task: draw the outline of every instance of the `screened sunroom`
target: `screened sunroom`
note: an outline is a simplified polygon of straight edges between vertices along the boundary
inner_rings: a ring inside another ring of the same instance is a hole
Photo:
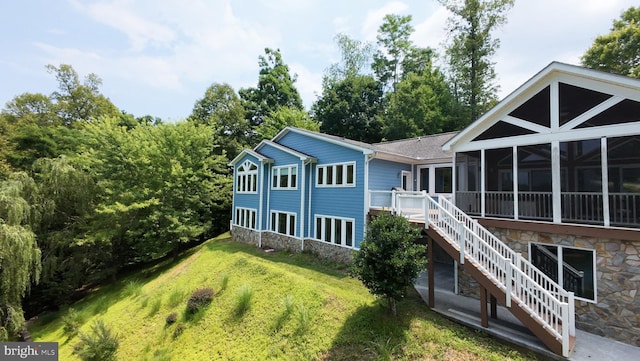
[[[640,228],[640,80],[559,63],[552,63],[509,96],[488,113],[445,144],[444,149],[453,152],[456,167],[454,200],[459,208],[471,215],[486,217],[574,224],[586,224],[610,227]]]

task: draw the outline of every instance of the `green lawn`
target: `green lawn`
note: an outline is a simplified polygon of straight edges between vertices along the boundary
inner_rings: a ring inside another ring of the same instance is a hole
[[[415,292],[398,305],[398,318],[391,317],[357,280],[348,276],[345,268],[316,259],[313,255],[278,252],[267,253],[257,248],[234,242],[227,233],[205,243],[176,262],[161,264],[122,280],[118,284],[97,290],[90,296],[72,306],[78,312],[83,324],[81,331],[87,333],[93,321],[100,319],[119,335],[118,359],[122,360],[344,360],[534,360],[536,355],[522,353],[483,334],[453,323],[430,311]],[[63,331],[62,312],[42,316],[29,328],[35,341],[59,341],[61,361],[78,359],[71,353],[79,337],[68,338]],[[211,304],[196,315],[185,314],[187,300],[193,291],[204,287],[212,287],[216,293]],[[166,321],[168,314],[177,313],[177,321],[169,326]]]

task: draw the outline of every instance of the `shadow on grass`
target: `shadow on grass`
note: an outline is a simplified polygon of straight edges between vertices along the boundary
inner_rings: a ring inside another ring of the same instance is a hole
[[[255,246],[242,243],[235,241],[232,236],[228,236],[209,241],[205,243],[206,247],[211,251],[215,251],[224,252],[230,254],[235,254],[239,253],[246,254],[275,263],[283,263],[289,265],[303,268],[338,278],[348,277],[349,266],[321,258],[311,252],[294,253],[283,250],[273,250],[268,252]]]
[[[397,310],[398,314],[394,317],[389,311],[387,306],[381,302],[366,306],[359,307],[345,322],[333,342],[332,346],[320,359],[325,360],[390,360],[401,354],[408,341],[407,336],[411,327],[412,320],[421,315],[415,314],[411,300],[399,302]]]

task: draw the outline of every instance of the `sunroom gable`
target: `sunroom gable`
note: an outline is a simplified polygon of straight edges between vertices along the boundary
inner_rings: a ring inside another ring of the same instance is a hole
[[[505,147],[516,145],[535,144],[552,140],[567,140],[606,136],[621,136],[629,133],[631,128],[640,126],[640,80],[579,67],[560,63],[552,63],[508,96],[492,109],[443,146],[444,151],[463,151],[486,148]]]

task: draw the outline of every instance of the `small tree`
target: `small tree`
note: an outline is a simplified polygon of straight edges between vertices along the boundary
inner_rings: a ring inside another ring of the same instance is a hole
[[[411,226],[408,220],[402,217],[393,216],[386,214],[382,214],[374,219],[368,227],[366,235],[354,260],[353,271],[373,295],[385,298],[393,315],[396,316],[396,303],[406,295],[406,289],[414,283],[419,273],[425,266],[427,261],[424,255],[425,247],[414,242],[420,235],[419,230]]]
[[[91,328],[91,333],[87,334],[81,332],[79,335],[80,341],[74,348],[74,354],[78,356],[82,361],[111,361],[116,360],[116,355],[119,344],[118,336],[113,334],[110,328],[104,324],[103,320],[96,320]]]

